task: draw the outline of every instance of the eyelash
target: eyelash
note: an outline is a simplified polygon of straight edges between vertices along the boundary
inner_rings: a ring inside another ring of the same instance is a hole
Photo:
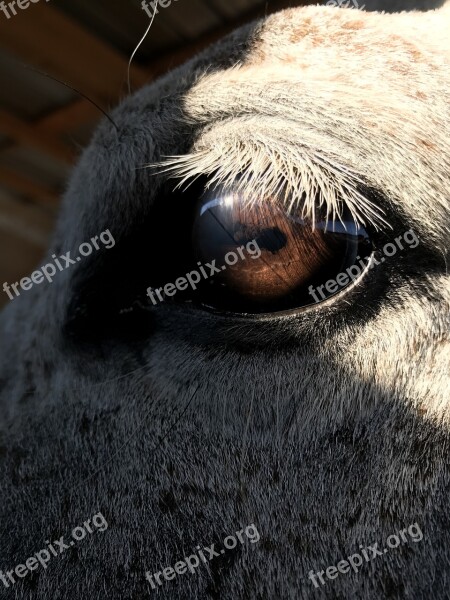
[[[320,153],[305,146],[284,145],[280,140],[274,140],[272,149],[256,140],[244,143],[233,138],[209,144],[204,140],[201,147],[185,155],[168,157],[155,164],[147,165],[155,174],[165,174],[170,179],[179,179],[175,189],[185,189],[200,177],[208,177],[207,190],[219,186],[236,190],[251,204],[262,198],[280,199],[289,211],[300,208],[302,217],[313,219],[318,207],[326,207],[326,219],[341,220],[345,207],[349,210],[356,225],[371,226],[376,230],[391,228],[382,209],[369,198],[368,187],[362,175],[350,168],[324,157]]]

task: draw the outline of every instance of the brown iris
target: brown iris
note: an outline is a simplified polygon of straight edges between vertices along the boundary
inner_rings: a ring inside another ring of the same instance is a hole
[[[280,202],[272,198],[265,198],[260,201],[244,202],[240,193],[216,190],[203,196],[197,209],[193,232],[193,244],[197,259],[203,263],[215,260],[221,271],[206,282],[201,292],[201,302],[213,308],[235,312],[248,312],[252,313],[273,312],[298,308],[313,302],[307,287],[321,285],[370,253],[371,247],[366,231],[357,226],[348,215],[343,215],[342,221],[326,221],[317,213],[313,222],[302,218],[299,213],[287,211]]]

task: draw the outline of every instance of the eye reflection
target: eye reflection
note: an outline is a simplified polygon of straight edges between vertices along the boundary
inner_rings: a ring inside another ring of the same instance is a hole
[[[313,303],[307,286],[323,284],[356,262],[370,255],[372,248],[366,231],[362,227],[357,227],[349,214],[343,214],[342,221],[327,221],[319,214],[315,215],[314,224],[294,212],[289,213],[275,199],[267,198],[251,204],[244,202],[239,193],[227,191],[215,190],[204,195],[197,208],[193,231],[193,246],[197,259],[204,262],[214,259],[223,266],[225,255],[230,252],[240,253],[241,259],[207,282],[202,291],[201,303],[216,309],[235,312],[258,313],[283,311],[298,308]],[[254,239],[260,250],[260,256],[249,256],[244,249]]]

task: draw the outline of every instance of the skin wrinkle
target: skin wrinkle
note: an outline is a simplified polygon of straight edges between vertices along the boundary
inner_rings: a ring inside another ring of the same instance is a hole
[[[172,201],[166,192],[167,175],[140,168],[172,156],[193,156],[212,166],[215,148],[222,149],[223,174],[238,171],[245,155],[264,165],[264,152],[278,151],[275,176],[281,167],[292,181],[300,156],[317,173],[317,161],[343,167],[346,177],[357,174],[381,193],[371,201],[383,208],[393,229],[383,228],[376,234],[379,248],[413,227],[421,243],[393,257],[339,299],[293,315],[250,320],[214,315],[182,304],[151,309],[152,329],[145,339],[102,338],[88,345],[67,338],[65,327],[72,310],[93,293],[105,293],[97,320],[108,310],[116,294],[127,289],[126,271],[116,270],[99,255],[65,272],[50,286],[37,286],[7,306],[0,317],[0,473],[1,567],[11,568],[41,548],[46,535],[61,535],[99,510],[109,523],[107,535],[81,545],[64,560],[55,560],[39,578],[24,578],[11,592],[19,600],[46,600],[50,598],[143,598],[152,592],[144,574],[175,563],[198,545],[212,544],[253,521],[261,535],[259,544],[242,546],[229,560],[217,558],[213,577],[208,569],[180,577],[159,587],[158,598],[176,600],[220,598],[224,600],[300,600],[350,598],[408,600],[444,599],[448,596],[450,555],[448,491],[450,485],[449,376],[450,287],[446,264],[449,251],[448,169],[450,161],[448,88],[449,8],[429,13],[377,14],[320,6],[287,10],[243,29],[128,99],[111,113],[120,131],[103,121],[73,172],[51,246],[65,252],[109,227],[118,245],[136,235],[139,224],[150,220],[158,203]],[[387,537],[417,521],[425,537],[419,544],[402,545],[353,574],[343,574],[317,591],[308,578],[309,570],[319,571],[377,541],[382,548]],[[124,253],[123,261],[146,274],[166,263],[165,242],[156,252]],[[424,60],[410,60],[415,47]],[[170,230],[170,220],[155,227]]]

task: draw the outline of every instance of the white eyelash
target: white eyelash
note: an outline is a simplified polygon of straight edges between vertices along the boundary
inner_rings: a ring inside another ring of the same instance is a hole
[[[244,141],[234,136],[216,137],[213,144],[209,143],[187,155],[169,157],[154,165],[148,165],[161,173],[169,173],[170,177],[180,179],[177,189],[192,182],[203,174],[208,176],[207,188],[221,187],[226,191],[239,192],[250,205],[257,202],[275,200],[283,202],[288,211],[300,210],[302,217],[311,218],[314,227],[316,209],[323,206],[326,210],[326,219],[339,219],[343,224],[342,211],[346,205],[357,225],[370,223],[377,229],[388,224],[383,217],[383,211],[361,193],[357,188],[365,183],[359,174],[341,164],[335,159],[331,160],[306,146],[285,144],[278,140],[268,140],[266,135],[264,140],[254,138]]]

